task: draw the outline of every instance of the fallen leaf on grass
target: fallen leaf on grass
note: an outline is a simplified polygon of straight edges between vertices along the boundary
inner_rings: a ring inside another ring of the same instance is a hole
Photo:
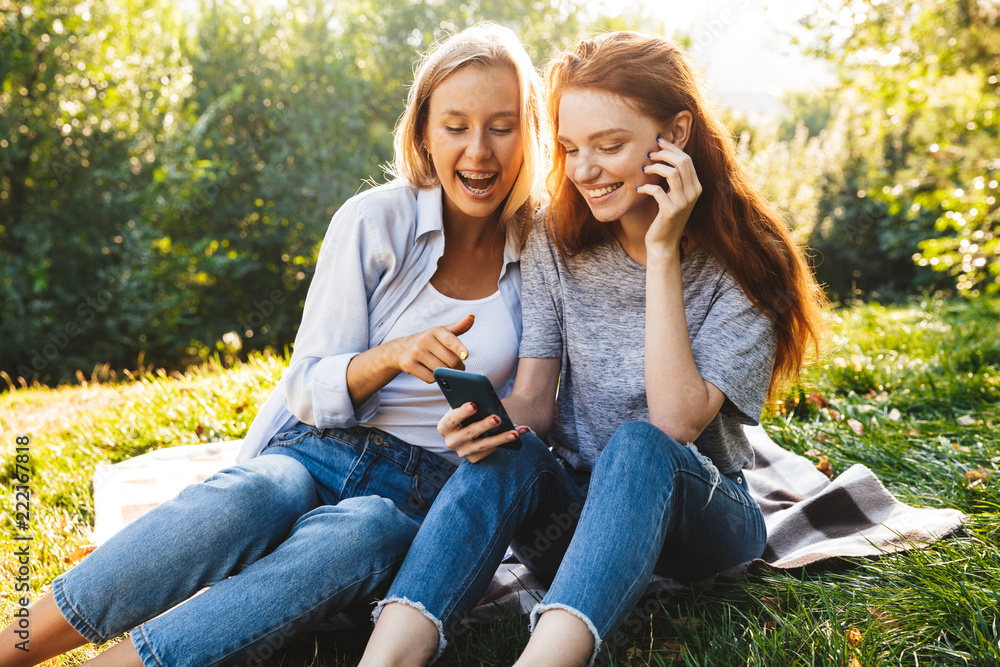
[[[766,631],[773,631],[776,627],[776,622],[771,619],[767,619],[762,622],[761,627]]]
[[[760,601],[767,607],[774,610],[780,610],[780,604],[777,598],[769,597],[759,597]]]
[[[83,545],[76,548],[69,556],[64,559],[64,562],[71,565],[77,564],[96,549],[96,545]]]
[[[817,470],[818,470],[829,478],[832,478],[833,474],[833,470],[832,465],[828,458],[822,456],[819,461],[815,466]]]
[[[871,606],[866,606],[867,610],[874,620],[876,620],[880,626],[888,630],[893,630],[898,629],[898,622],[893,616],[886,612]]]
[[[807,398],[807,402],[812,404],[821,409],[827,407],[828,404],[826,400],[822,395],[817,392],[811,392]]]
[[[687,649],[682,641],[675,639],[668,639],[657,645],[654,650],[666,661],[672,662],[685,660],[685,656]]]
[[[672,620],[680,627],[687,629],[698,629],[701,625],[700,619],[686,616],[683,616]]]
[[[852,627],[847,631],[846,635],[848,643],[852,647],[857,647],[861,643],[862,639],[862,634],[860,630],[856,627]]]
[[[847,423],[853,432],[858,436],[862,436],[864,433],[864,425],[859,421],[855,419],[851,418],[847,420]]]
[[[978,470],[970,470],[965,472],[965,477],[967,481],[971,482],[984,481],[988,479],[988,474]]]

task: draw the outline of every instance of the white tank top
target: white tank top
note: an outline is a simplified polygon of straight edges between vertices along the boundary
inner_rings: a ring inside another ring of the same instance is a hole
[[[451,324],[471,313],[477,317],[470,331],[458,337],[470,352],[465,362],[466,370],[485,375],[495,387],[503,387],[515,372],[518,354],[518,341],[513,322],[499,291],[483,299],[461,300],[442,295],[429,282],[409,306],[404,310],[386,336],[386,341],[418,333],[434,326]],[[380,406],[374,418],[364,425],[379,428],[411,444],[424,448],[457,464],[462,459],[445,446],[443,438],[437,431],[438,420],[451,408],[436,383],[428,384],[409,374],[401,373],[380,391]]]

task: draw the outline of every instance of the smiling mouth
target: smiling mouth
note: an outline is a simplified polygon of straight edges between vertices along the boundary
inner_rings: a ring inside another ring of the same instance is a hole
[[[623,181],[614,185],[609,186],[594,190],[587,190],[588,196],[592,198],[598,198],[608,194],[620,188],[623,184]]]
[[[487,194],[496,182],[498,176],[498,172],[489,172],[487,173],[477,172],[457,171],[458,174],[463,184],[471,193],[479,195]]]

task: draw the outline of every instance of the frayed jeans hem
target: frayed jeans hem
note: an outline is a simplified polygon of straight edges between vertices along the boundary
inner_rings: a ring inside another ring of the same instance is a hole
[[[398,603],[403,604],[417,610],[432,622],[438,631],[439,641],[437,649],[434,655],[428,664],[432,664],[439,659],[447,645],[447,641],[442,622],[436,617],[428,611],[422,603],[403,597],[391,597],[378,602],[372,614],[372,618],[373,624],[377,622],[384,606],[391,603]]]
[[[530,616],[530,631],[533,635],[537,623],[542,613],[552,609],[560,609],[569,613],[583,621],[591,632],[594,638],[594,647],[590,658],[586,667],[592,667],[602,646],[602,642],[595,626],[588,616],[582,612],[570,606],[560,603],[550,603],[548,604],[537,604],[532,610]]]

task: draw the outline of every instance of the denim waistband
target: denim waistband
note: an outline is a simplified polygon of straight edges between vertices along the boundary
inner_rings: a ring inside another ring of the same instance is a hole
[[[448,478],[458,467],[444,458],[426,449],[406,442],[376,427],[360,426],[345,428],[318,428],[301,422],[275,438],[291,439],[304,431],[309,431],[315,436],[321,439],[333,439],[360,450],[367,450],[372,453],[393,460],[403,468],[408,475],[417,472],[431,478]]]

